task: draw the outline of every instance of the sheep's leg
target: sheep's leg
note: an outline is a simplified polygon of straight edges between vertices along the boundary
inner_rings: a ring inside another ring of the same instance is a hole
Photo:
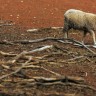
[[[67,25],[65,25],[63,30],[64,34],[64,38],[68,38],[68,30],[69,30]]]
[[[84,32],[82,37],[82,41],[81,41],[83,45],[84,43],[84,42],[87,32]]]
[[[64,36],[65,39],[69,38],[68,37],[68,33],[69,29],[67,23],[66,23],[63,30]],[[68,40],[64,40],[66,41],[64,42],[68,42]]]
[[[68,32],[64,32],[64,38],[68,38]]]
[[[64,34],[64,38],[68,38],[68,31],[70,30],[69,26],[68,21],[65,17],[64,20],[64,26],[63,30]]]
[[[66,30],[64,33],[64,38],[67,39],[68,37],[68,32]],[[68,41],[69,40],[65,40],[66,44]]]
[[[95,34],[93,30],[90,30],[93,40],[95,47],[96,45],[96,43]]]

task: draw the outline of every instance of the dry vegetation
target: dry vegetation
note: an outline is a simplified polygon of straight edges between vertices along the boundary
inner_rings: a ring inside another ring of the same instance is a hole
[[[55,29],[51,28],[45,28],[43,27],[58,26],[63,26],[63,19],[64,19],[63,15],[65,11],[71,8],[79,9],[87,12],[96,13],[95,4],[96,6],[96,0],[73,0],[60,0],[0,0],[0,96],[96,96],[96,49],[91,46],[87,47],[83,45],[79,42],[82,35],[81,32],[79,32],[72,30],[70,32],[70,37],[74,38],[76,40],[71,39],[67,40],[71,42],[72,43],[65,43],[65,41],[63,37],[62,28]],[[92,44],[92,38],[88,35],[86,39],[86,44]],[[27,30],[29,28],[41,28],[33,31]],[[76,44],[80,44],[78,45],[74,45],[74,41]],[[14,25],[14,24],[18,24],[19,25]]]
[[[96,49],[91,47],[87,47],[83,45],[79,42],[72,40],[74,39],[70,39],[68,40],[72,43],[65,43],[65,41],[63,38],[62,28],[55,29],[51,28],[45,28],[32,31],[27,31],[24,28],[14,25],[13,26],[11,21],[11,26],[7,26],[9,25],[9,23],[5,23],[6,26],[2,25],[0,28],[0,96],[96,96],[96,53],[95,55]],[[80,32],[76,33],[73,31],[74,32],[70,32],[71,37],[73,37],[77,40],[80,40]],[[74,42],[79,44],[82,47],[74,45]],[[91,41],[88,36],[87,41],[91,42]]]

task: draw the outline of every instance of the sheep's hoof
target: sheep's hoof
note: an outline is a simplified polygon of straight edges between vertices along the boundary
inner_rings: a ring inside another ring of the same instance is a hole
[[[93,47],[96,48],[96,43],[95,41]]]
[[[94,47],[95,48],[96,48],[96,44],[92,46]]]

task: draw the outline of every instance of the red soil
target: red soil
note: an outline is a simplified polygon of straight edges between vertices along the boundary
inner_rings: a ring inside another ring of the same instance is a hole
[[[11,20],[17,24],[18,24],[25,27],[32,28],[42,27],[59,26],[63,26],[63,15],[65,11],[71,8],[74,9],[79,9],[89,12],[96,13],[96,9],[95,4],[96,6],[96,0],[0,0],[0,18],[4,20]]]
[[[65,57],[62,55],[55,55],[51,58],[49,55],[48,61],[53,60],[58,65],[52,65],[42,64],[44,67],[66,76],[77,76],[84,77],[84,78],[88,84],[89,85],[94,86],[96,89],[96,57],[92,57],[88,58],[86,57],[81,60],[81,59],[74,63],[73,61],[73,64],[69,62],[68,64],[66,63],[59,65],[61,59],[62,60],[66,60],[72,58],[72,57],[81,55],[89,54],[84,48],[74,47],[76,46],[65,45],[67,46],[54,42],[50,42],[52,41],[23,45],[25,44],[7,45],[1,43],[5,40],[8,41],[28,40],[32,40],[42,38],[50,37],[63,38],[63,32],[60,31],[63,29],[57,30],[45,29],[41,29],[37,32],[26,32],[25,29],[28,28],[32,28],[56,26],[63,26],[63,15],[65,11],[71,8],[74,9],[78,9],[83,10],[87,12],[96,13],[96,9],[95,4],[96,6],[96,0],[0,0],[0,19],[5,20],[10,20],[14,22],[18,25],[21,25],[19,26],[5,26],[0,27],[0,43],[1,41],[0,47],[0,51],[2,51],[12,53],[17,53],[17,54],[24,51],[25,50],[31,50],[35,48],[38,48],[47,44],[48,45],[54,45],[59,46],[59,48],[66,50],[64,51],[69,51],[68,55],[66,52],[65,56],[70,55],[69,57]],[[73,90],[70,85],[70,90],[67,90],[69,86],[65,86],[58,88],[57,86],[47,87],[46,88],[42,86],[42,87],[37,88],[36,86],[32,87],[28,87],[28,85],[26,89],[26,84],[24,85],[20,84],[18,87],[19,77],[16,77],[17,83],[14,83],[15,79],[13,75],[12,77],[6,79],[4,82],[1,82],[0,87],[0,92],[2,92],[10,94],[15,94],[15,92],[19,96],[37,96],[40,92],[41,95],[38,96],[40,96],[44,96],[43,93],[49,94],[53,93],[56,94],[56,92],[64,94],[63,93],[67,91],[69,93],[76,93],[85,94],[83,95],[78,95],[79,96],[96,96],[95,92],[92,91],[87,88],[80,89],[78,86],[77,90],[73,85]],[[26,68],[24,71],[26,76],[33,78],[33,76],[46,76],[51,77],[51,75],[43,70],[39,70],[37,69],[36,71],[31,69],[26,71]],[[14,66],[10,66],[10,64],[9,63],[10,68],[14,68],[12,70],[4,70],[5,73],[3,73],[3,69],[1,65],[0,70],[0,75],[9,73],[17,68],[18,64],[18,61]],[[78,34],[70,34],[70,37],[74,36],[76,40],[81,40],[81,35],[78,31]],[[3,61],[10,60],[14,57],[2,57],[0,54],[0,61],[3,66],[2,60]],[[38,56],[42,55],[42,56],[47,54],[47,52],[56,52],[53,50],[48,50],[50,51],[45,51],[44,54],[39,53],[37,54]],[[86,41],[91,44],[92,43],[90,38],[89,37],[85,38],[87,39]],[[64,96],[62,95],[53,95],[56,96]],[[25,28],[21,28],[20,26],[26,27]],[[87,94],[95,94],[93,95],[86,95]],[[7,79],[10,80],[8,84]],[[12,96],[17,96],[17,95],[9,95]],[[45,95],[48,96],[54,96],[52,95]],[[96,50],[92,48],[92,50],[96,51]],[[11,78],[13,82],[10,82]],[[5,64],[5,69],[6,69],[6,65]],[[22,62],[22,61],[23,60],[19,61]],[[24,93],[25,95],[22,95]],[[35,93],[31,95],[30,94]],[[29,94],[30,95],[26,95],[27,94]],[[74,96],[78,96],[76,95],[74,95]],[[35,53],[34,56],[36,55]],[[37,95],[33,95],[36,94],[37,94]]]

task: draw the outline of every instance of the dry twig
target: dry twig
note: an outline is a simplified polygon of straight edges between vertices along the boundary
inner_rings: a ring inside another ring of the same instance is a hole
[[[28,61],[27,61],[23,64],[22,65],[22,66],[18,68],[18,69],[13,72],[9,74],[4,75],[0,77],[0,80],[12,75],[18,73],[22,68],[28,64],[28,62],[32,61],[31,60],[31,56]]]
[[[93,54],[96,54],[94,51],[93,51],[88,47],[82,43],[76,40],[67,38],[68,39],[64,38],[56,38],[48,37],[46,38],[33,40],[29,40],[17,41],[12,42],[15,43],[22,43],[22,44],[35,43],[42,42],[50,40],[57,42],[63,43],[63,44],[71,42],[76,43],[78,47],[80,45],[87,49],[87,50]],[[70,42],[65,42],[62,40],[68,40]]]
[[[23,56],[37,52],[39,52],[53,47],[53,45],[48,45],[46,46],[32,50],[33,51],[27,51],[29,52],[25,51],[22,52],[14,58],[15,59],[10,62],[14,63],[20,58]]]

